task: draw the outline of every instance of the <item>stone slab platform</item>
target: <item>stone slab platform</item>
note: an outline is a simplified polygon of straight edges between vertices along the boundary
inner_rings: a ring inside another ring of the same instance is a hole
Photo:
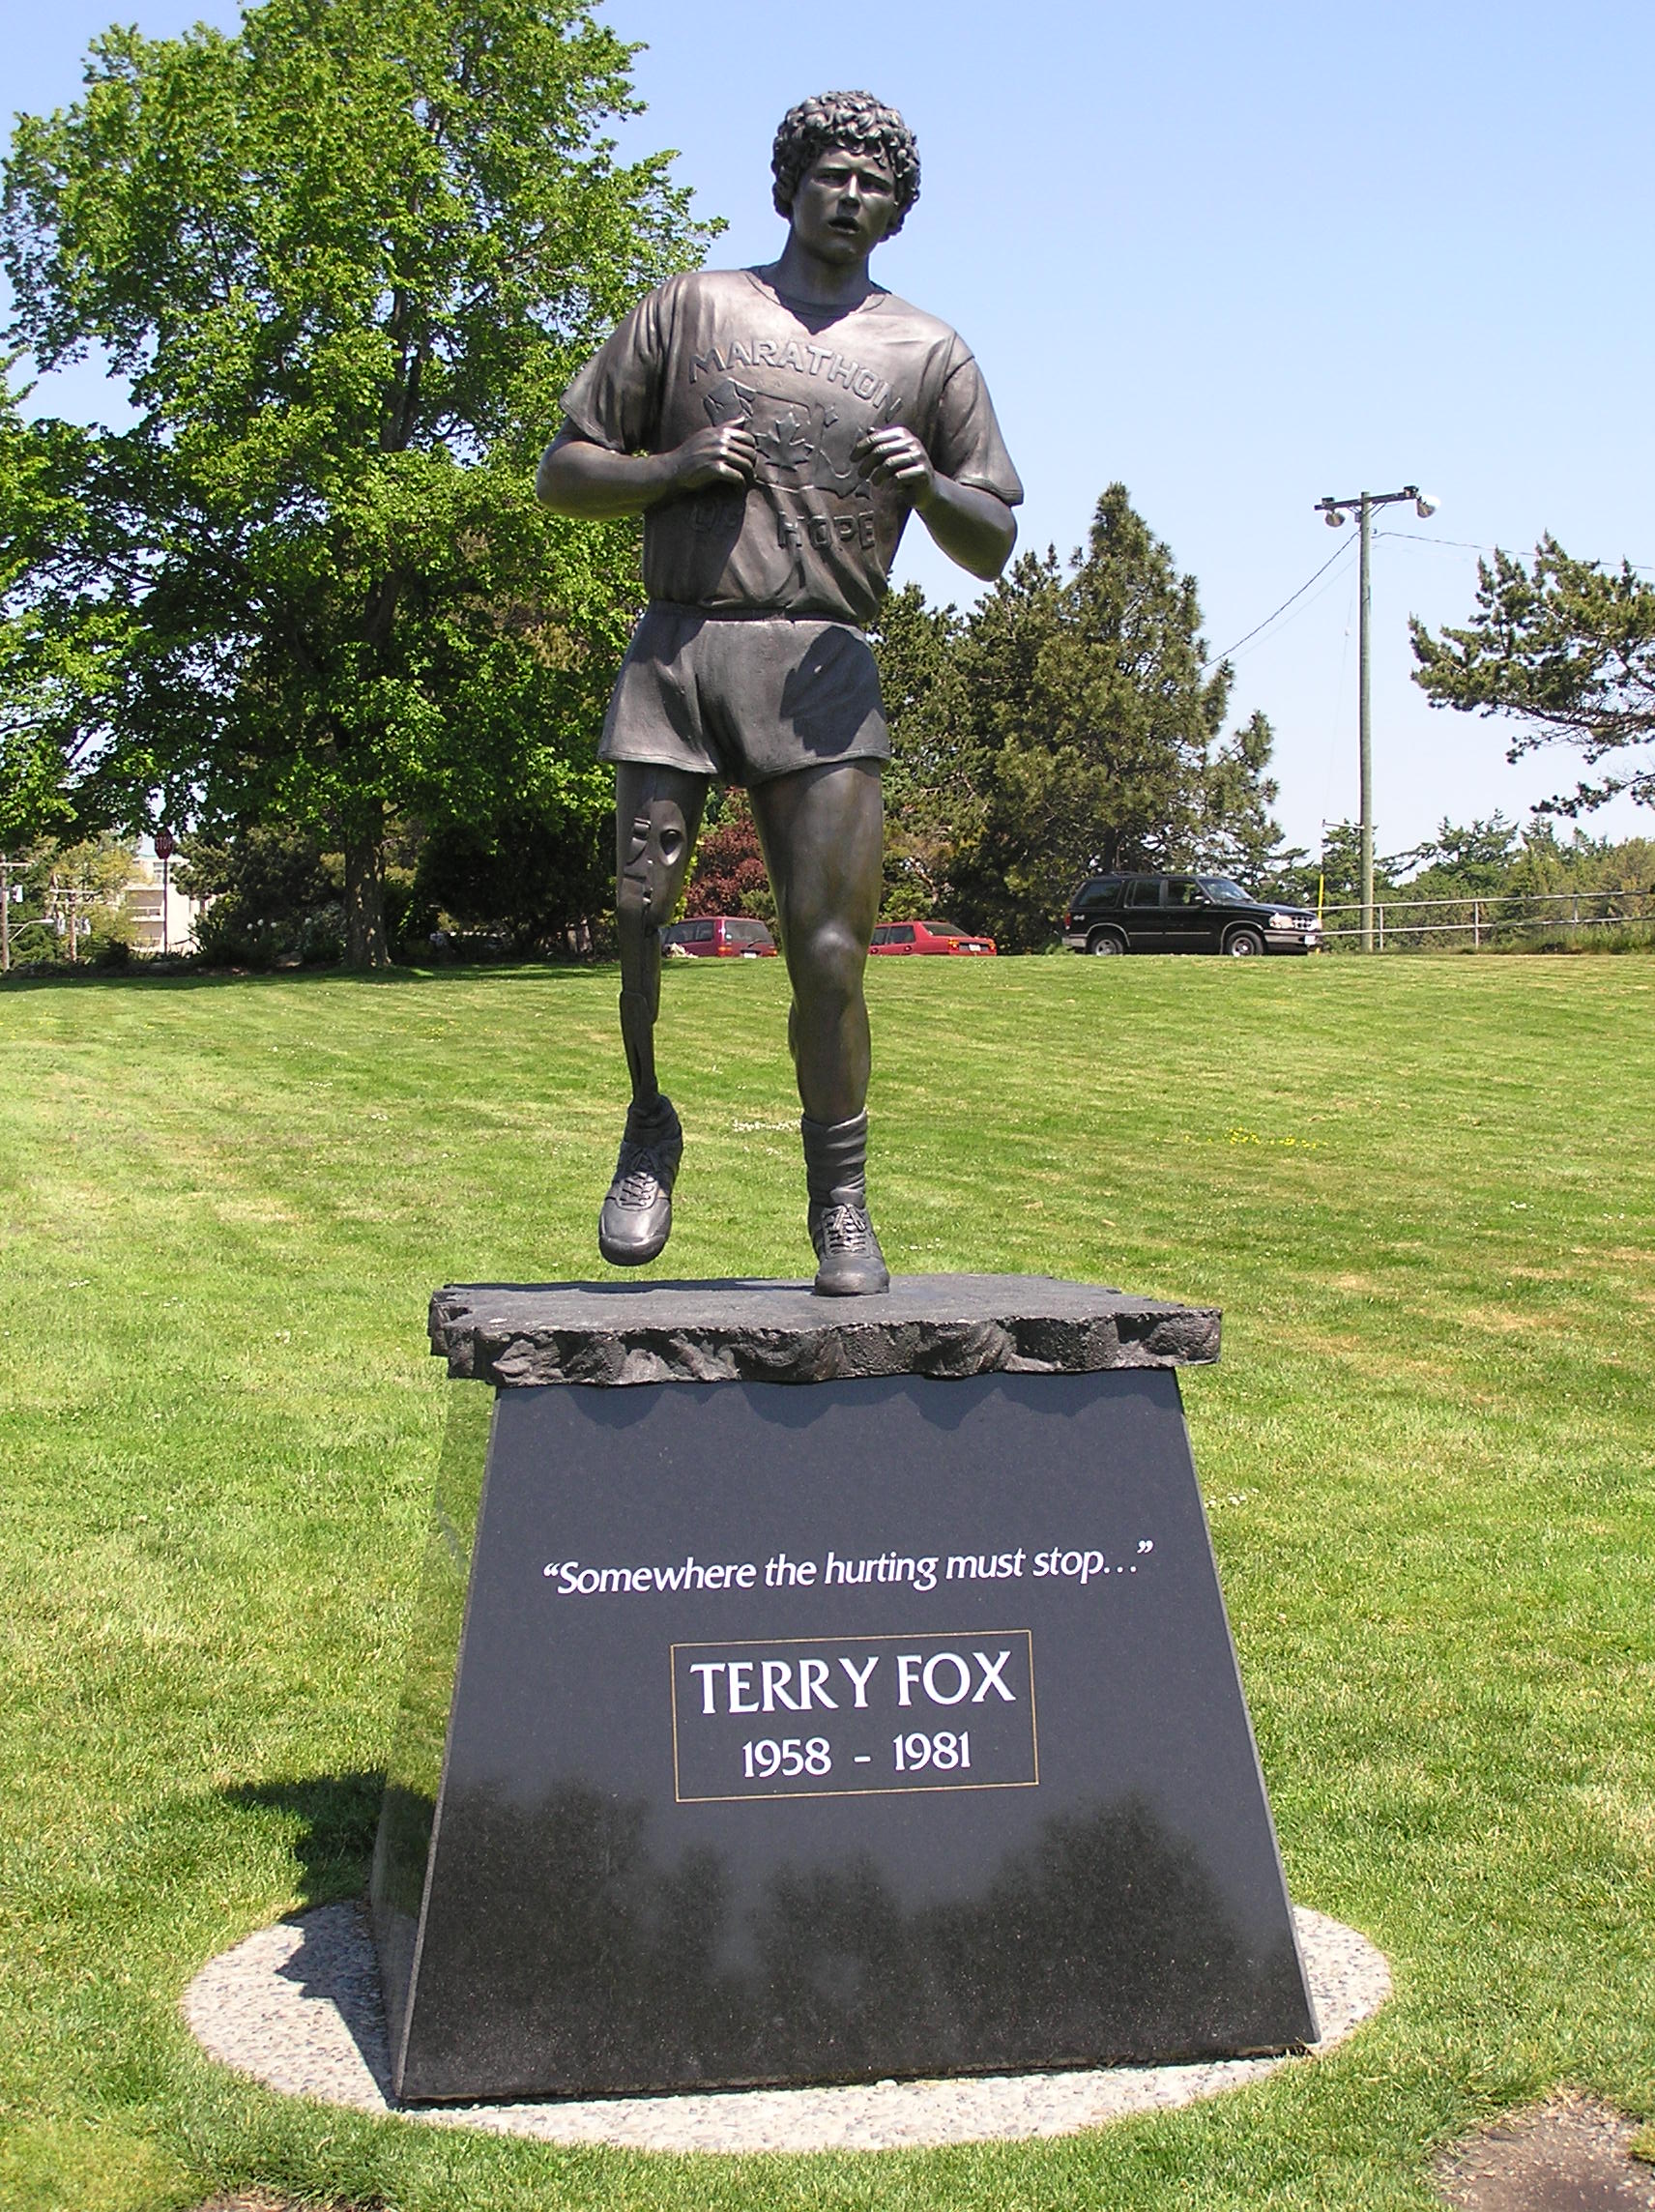
[[[450,1285],[432,1295],[429,1324],[433,1353],[446,1358],[450,1376],[510,1387],[564,1383],[615,1386],[670,1382],[763,1382],[806,1383],[905,1375],[959,1380],[985,1373],[1079,1374],[1124,1368],[1171,1368],[1214,1362],[1219,1355],[1221,1312],[1134,1296],[1117,1290],[1041,1276],[939,1275],[896,1277],[888,1295],[853,1298],[818,1297],[804,1281],[753,1280]]]

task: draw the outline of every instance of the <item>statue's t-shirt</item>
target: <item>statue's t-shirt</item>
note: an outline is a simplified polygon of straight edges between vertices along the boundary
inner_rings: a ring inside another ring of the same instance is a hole
[[[938,472],[1014,505],[1024,496],[975,361],[955,331],[890,293],[876,289],[853,310],[824,309],[786,300],[751,270],[694,273],[671,278],[635,307],[564,394],[565,416],[580,435],[618,452],[666,452],[708,425],[739,422],[753,431],[761,458],[750,489],[717,486],[670,498],[645,514],[644,580],[652,599],[711,611],[811,615],[861,625],[876,617],[910,508],[898,494],[858,478],[852,453],[863,430],[897,422],[917,434]]]

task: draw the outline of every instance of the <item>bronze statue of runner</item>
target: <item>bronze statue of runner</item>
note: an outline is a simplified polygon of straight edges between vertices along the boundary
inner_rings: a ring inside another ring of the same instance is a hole
[[[877,614],[909,512],[918,512],[937,543],[973,575],[992,580],[1010,557],[1021,490],[975,361],[954,330],[872,282],[868,258],[918,197],[919,162],[903,118],[865,93],[835,93],[802,102],[786,115],[773,144],[774,205],[790,225],[781,258],[768,267],[678,276],[641,301],[566,393],[564,423],[539,464],[538,494],[555,510],[595,518],[643,511],[647,608],[631,639],[608,713],[599,757],[616,765],[621,1023],[633,1091],[616,1173],[600,1211],[599,1248],[612,1265],[643,1265],[665,1248],[683,1135],[654,1068],[663,926],[682,892],[711,779],[747,787],[773,891],[793,994],[788,1034],[797,1071],[817,1292],[846,1295],[886,1291],[889,1279],[868,1211],[865,1177],[870,1040],[861,980],[883,884],[882,762],[890,751],[874,659],[861,627]]]

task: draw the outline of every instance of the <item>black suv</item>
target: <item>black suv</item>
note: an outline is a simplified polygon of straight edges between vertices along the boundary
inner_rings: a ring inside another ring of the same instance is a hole
[[[1071,949],[1095,954],[1137,952],[1221,952],[1235,956],[1275,952],[1307,953],[1322,942],[1316,913],[1301,907],[1259,902],[1230,879],[1215,876],[1114,874],[1090,877],[1071,894],[1062,942]]]

